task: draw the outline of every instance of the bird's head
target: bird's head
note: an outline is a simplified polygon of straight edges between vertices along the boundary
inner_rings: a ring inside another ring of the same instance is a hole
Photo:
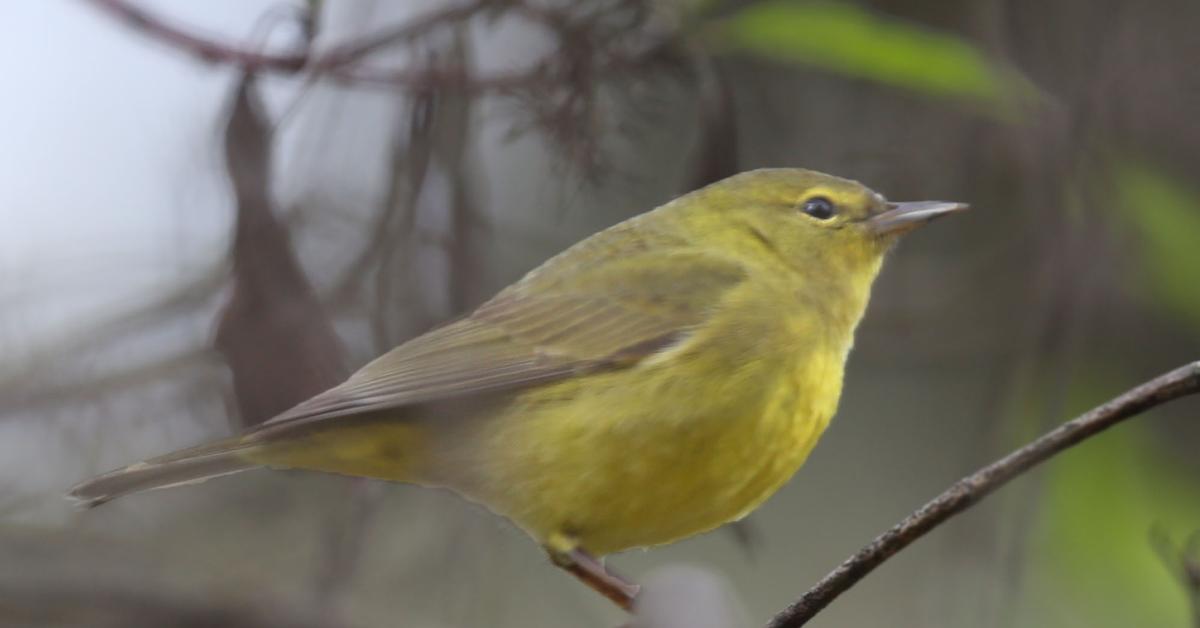
[[[963,203],[937,201],[892,202],[858,182],[810,170],[796,169],[761,169],[740,174],[715,183],[681,200],[686,200],[694,232],[708,235],[745,251],[757,249],[756,256],[773,257],[804,274],[823,275],[835,280],[847,273],[868,275],[867,280],[873,278],[885,253],[902,235],[938,217],[968,208]]]

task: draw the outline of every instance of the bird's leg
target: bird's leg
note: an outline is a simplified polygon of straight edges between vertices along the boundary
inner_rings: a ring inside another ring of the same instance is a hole
[[[564,537],[553,539],[545,546],[552,562],[613,602],[626,611],[632,611],[640,586],[608,571],[602,562],[581,548],[573,540]]]

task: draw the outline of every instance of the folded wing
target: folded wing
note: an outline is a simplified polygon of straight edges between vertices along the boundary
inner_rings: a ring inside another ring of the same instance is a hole
[[[409,341],[366,365],[341,385],[303,403],[262,425],[256,433],[266,436],[345,417],[445,399],[528,386],[601,369],[626,368],[680,340],[707,318],[727,291],[744,279],[744,270],[737,262],[670,242],[656,248],[643,234],[624,239],[620,230],[609,230],[577,245],[542,266],[477,309],[471,315]]]

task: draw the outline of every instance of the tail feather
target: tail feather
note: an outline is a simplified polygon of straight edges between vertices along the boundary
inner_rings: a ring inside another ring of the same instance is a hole
[[[68,494],[83,507],[90,508],[128,494],[201,482],[211,478],[243,471],[261,466],[241,456],[250,446],[236,438],[216,443],[179,451],[112,471],[85,481],[72,488]]]

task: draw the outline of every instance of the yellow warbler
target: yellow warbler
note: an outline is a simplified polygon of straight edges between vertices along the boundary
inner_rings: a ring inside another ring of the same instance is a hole
[[[545,547],[554,561],[624,606],[631,605],[636,588],[607,573],[591,556],[670,542],[744,517],[793,476],[836,411],[848,351],[884,255],[902,232],[966,205],[940,202],[892,203],[857,182],[801,169],[764,169],[733,176],[591,236],[548,261],[462,319],[404,343],[364,367],[344,382],[237,438],[166,455],[97,477],[74,488],[71,494],[91,506],[131,492],[182,484],[261,466],[315,470],[449,488],[513,521]]]

